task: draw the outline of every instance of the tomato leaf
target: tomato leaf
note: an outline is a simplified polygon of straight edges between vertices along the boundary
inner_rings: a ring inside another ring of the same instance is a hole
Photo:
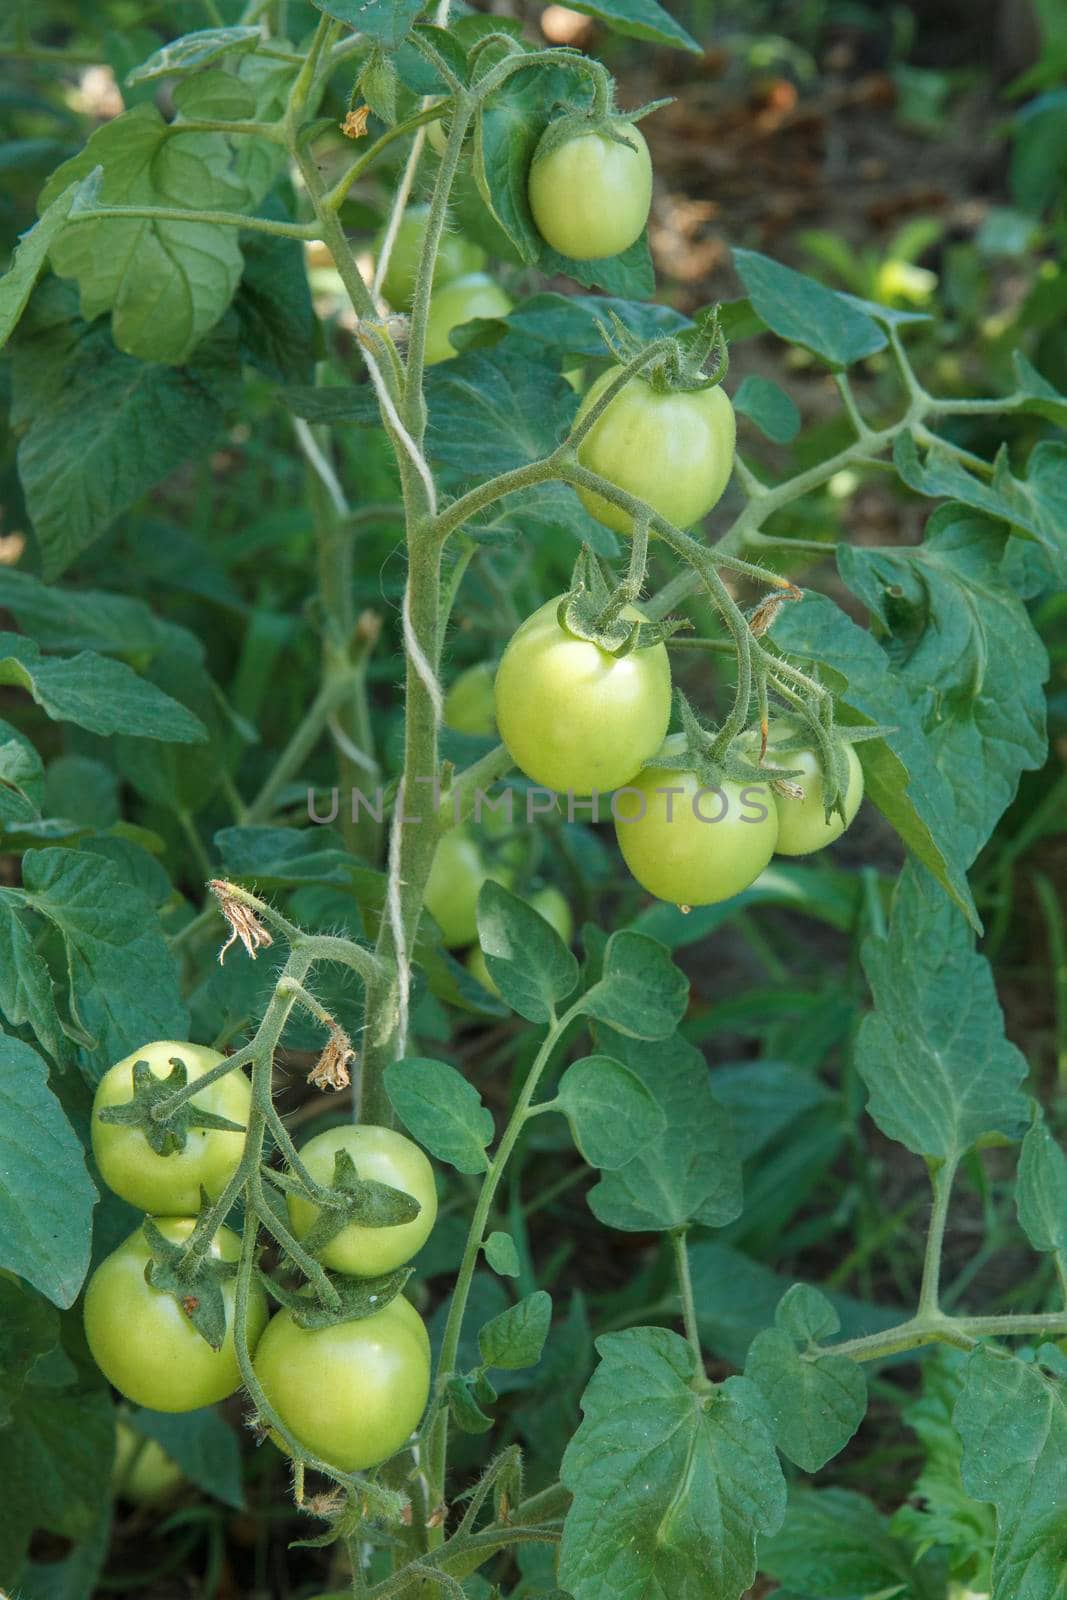
[[[916,1562],[912,1549],[892,1536],[888,1521],[866,1497],[837,1487],[815,1491],[797,1486],[791,1491],[787,1513],[781,1531],[760,1545],[760,1569],[803,1594],[818,1593],[842,1596],[883,1594],[889,1596],[911,1594]]]
[[[61,1332],[57,1311],[28,1287],[16,1281],[0,1278],[0,1428],[6,1427],[12,1417],[12,1405],[20,1393],[30,1372],[38,1358],[56,1347]]]
[[[876,1007],[861,1023],[855,1050],[856,1066],[868,1089],[868,1112],[886,1135],[920,1156],[947,1161],[956,1160],[985,1134],[995,1131],[1010,1139],[1021,1138],[1030,1121],[1029,1102],[1020,1087],[1029,1072],[1024,1056],[1004,1035],[1004,1022],[988,962],[974,951],[974,937],[959,914],[922,870],[910,863],[898,883],[887,937],[866,939],[862,958]]]
[[[43,210],[37,223],[22,235],[8,270],[0,279],[0,350],[4,347],[22,315],[52,244],[65,225],[72,205],[85,186],[74,183],[60,192]]]
[[[735,248],[733,252],[734,263],[754,309],[772,331],[789,342],[801,345],[832,366],[844,368],[886,347],[887,335],[873,319],[850,304],[846,297],[814,280],[756,252]]]
[[[623,1038],[612,1041],[613,1050],[643,1083],[660,1108],[664,1121],[659,1133],[647,1137],[636,1156],[618,1170],[606,1172],[587,1198],[591,1211],[608,1227],[630,1232],[665,1231],[696,1222],[719,1228],[737,1217],[741,1210],[741,1175],[729,1119],[712,1095],[706,1066],[700,1052],[678,1036],[652,1043]]]
[[[578,962],[552,926],[537,911],[502,886],[489,879],[479,891],[477,911],[478,934],[488,970],[506,1003],[530,1022],[547,1022],[554,1014],[556,1005],[574,991],[578,976]]]
[[[486,1238],[483,1247],[486,1260],[493,1270],[502,1276],[516,1277],[520,1275],[521,1268],[517,1250],[512,1236],[504,1231],[495,1230]]]
[[[191,1482],[213,1498],[240,1510],[245,1504],[241,1473],[241,1458],[235,1432],[212,1407],[185,1413],[163,1413],[141,1408],[131,1408],[123,1419],[140,1437],[155,1440]]]
[[[484,1434],[493,1427],[493,1419],[482,1411],[474,1398],[469,1380],[458,1376],[454,1376],[447,1381],[445,1391],[451,1416],[456,1425],[462,1432],[470,1434]]]
[[[193,72],[197,72],[228,55],[245,53],[256,49],[264,38],[258,27],[233,26],[198,30],[183,35],[171,41],[152,54],[144,63],[129,73],[125,82],[131,86],[164,78],[177,78]]]
[[[389,49],[395,49],[402,43],[427,5],[426,0],[362,0],[311,0],[318,10],[379,42]]]
[[[630,1162],[648,1139],[658,1137],[666,1128],[666,1115],[640,1077],[618,1061],[604,1055],[594,1055],[573,1063],[565,1072],[557,1090],[558,1104],[568,1119],[576,1145],[586,1162],[603,1170],[617,1170]]]
[[[657,0],[576,0],[570,8],[594,17],[603,22],[614,32],[654,44],[683,49],[697,54],[701,53],[701,47],[696,41]]]
[[[806,1472],[816,1472],[843,1448],[862,1422],[867,1403],[866,1381],[862,1368],[848,1357],[815,1351],[815,1342],[835,1334],[841,1322],[831,1303],[810,1286],[798,1284],[789,1290],[775,1312],[776,1327],[760,1332],[750,1346],[744,1373],[762,1392],[779,1449]]]
[[[756,1576],[756,1536],[775,1533],[785,1511],[785,1487],[759,1391],[744,1378],[732,1377],[706,1395],[693,1390],[696,1361],[692,1348],[674,1332],[657,1328],[638,1328],[597,1340],[601,1361],[582,1399],[584,1420],[566,1450],[560,1477],[575,1497],[566,1520],[560,1554],[560,1579],[576,1600],[614,1600],[621,1592],[640,1600],[668,1594],[674,1600],[736,1600]]]
[[[655,289],[655,275],[646,232],[625,250],[612,257],[592,260],[577,260],[564,256],[545,246],[538,264],[540,271],[546,275],[565,274],[586,287],[599,286],[608,295],[630,299],[651,296]]]
[[[512,1370],[535,1366],[539,1360],[550,1326],[552,1310],[551,1295],[540,1289],[481,1326],[478,1339],[482,1360],[486,1366]]]
[[[689,989],[688,980],[672,962],[666,949],[654,939],[625,929],[612,934],[605,949],[602,978],[583,996],[582,1007],[586,1014],[606,1023],[618,1032],[638,1039],[661,1040],[670,1036],[685,1013]]]
[[[1054,1253],[1067,1265],[1067,1156],[1053,1137],[1043,1119],[1034,1120],[1022,1143],[1016,1182],[1016,1204],[1020,1223],[1034,1250]]]
[[[386,1091],[400,1120],[416,1140],[438,1159],[446,1161],[461,1172],[475,1174],[488,1170],[488,1160],[485,1152],[495,1133],[493,1117],[482,1101],[478,1091],[447,1063],[430,1059],[410,1057],[390,1064],[384,1075]]]
[[[762,377],[749,375],[744,380],[733,397],[734,410],[747,416],[764,435],[776,443],[783,444],[791,442],[800,430],[801,420],[800,412],[789,395],[776,384]]]
[[[588,98],[589,88],[575,73],[556,66],[542,66],[515,73],[481,106],[475,125],[473,171],[482,199],[522,259],[530,265],[537,262],[544,245],[533,221],[527,195],[527,179],[532,156],[556,103],[583,104]]]

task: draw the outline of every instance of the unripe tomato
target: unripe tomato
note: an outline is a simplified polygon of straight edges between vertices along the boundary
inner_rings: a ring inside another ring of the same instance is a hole
[[[561,627],[557,617],[561,597],[556,597],[526,619],[509,642],[496,678],[496,713],[500,736],[518,767],[538,785],[579,796],[608,792],[627,782],[659,748],[669,725],[671,701],[671,675],[666,647],[661,643],[618,658]],[[629,606],[623,616],[639,621],[640,612]]]
[[[444,725],[455,731],[471,735],[489,736],[495,732],[494,684],[495,666],[490,662],[482,662],[468,668],[457,677],[447,692],[444,703]]]
[[[411,307],[421,252],[429,217],[429,205],[408,206],[401,221],[395,238],[382,288],[386,300],[397,310],[408,311]],[[471,273],[478,273],[487,260],[486,252],[478,245],[458,234],[446,231],[442,236],[434,268],[433,285],[438,287]],[[385,231],[384,227],[377,241],[376,253],[380,253]]]
[[[575,260],[603,259],[623,252],[639,238],[648,219],[652,194],[652,163],[645,139],[635,124],[617,121],[612,125],[629,143],[619,143],[596,132],[580,133],[542,155],[540,151],[549,136],[547,130],[534,154],[528,180],[528,199],[536,226],[547,244],[560,254]]]
[[[437,1197],[432,1166],[421,1149],[404,1135],[390,1128],[361,1124],[347,1124],[316,1135],[303,1146],[299,1154],[311,1177],[325,1188],[333,1181],[335,1152],[345,1150],[351,1157],[360,1178],[377,1181],[409,1194],[419,1203],[420,1211],[411,1222],[386,1227],[367,1227],[350,1223],[315,1254],[325,1267],[351,1275],[371,1277],[391,1272],[414,1256],[428,1237],[437,1215]],[[291,1226],[297,1238],[302,1239],[320,1214],[320,1208],[306,1198],[291,1192],[286,1196]]]
[[[720,384],[704,390],[660,392],[639,376],[630,380],[595,423],[578,448],[578,462],[651,506],[653,510],[683,531],[704,517],[719,500],[732,473],[737,426],[731,402]],[[579,488],[580,498],[591,515],[615,532],[632,533],[632,516],[596,493]],[[580,421],[622,369],[613,366],[592,385],[578,410]]]
[[[478,896],[482,886],[488,879],[507,884],[510,875],[502,869],[489,869],[475,840],[464,825],[449,829],[439,840],[422,902],[439,926],[447,949],[459,948],[471,944],[477,937],[476,913]]]
[[[538,890],[528,897],[528,903],[557,933],[565,944],[569,945],[573,936],[573,920],[569,904],[559,889],[551,885]],[[472,947],[466,960],[467,969],[491,994],[498,994],[498,988],[489,972],[481,944]]]
[[[496,318],[506,316],[512,308],[512,302],[504,291],[485,273],[473,273],[446,284],[432,294],[427,325],[425,363],[429,365],[453,358],[458,352],[450,337],[452,331],[466,322],[479,318]]]
[[[135,1431],[128,1423],[120,1419],[116,1426],[116,1449],[113,1473],[113,1486],[115,1494],[135,1505],[142,1506],[160,1505],[172,1499],[185,1481],[183,1472],[155,1439],[148,1438]]]
[[[152,1256],[140,1227],[96,1268],[89,1281],[84,1301],[84,1324],[90,1351],[104,1375],[127,1399],[156,1411],[178,1412],[196,1409],[226,1398],[240,1386],[240,1376],[233,1338],[235,1280],[222,1280],[222,1291],[226,1313],[226,1334],[218,1352],[210,1348],[174,1297],[151,1286],[144,1275]],[[253,1350],[268,1318],[264,1290],[254,1280],[250,1287],[247,1322],[249,1348]],[[194,1230],[196,1218],[155,1218],[160,1233],[171,1243],[182,1244]],[[212,1243],[211,1256],[231,1263],[240,1255],[240,1241],[229,1229],[221,1228]]]
[[[422,1319],[402,1295],[371,1317],[312,1330],[299,1327],[288,1311],[280,1311],[271,1321],[260,1342],[254,1363],[256,1375],[270,1404],[301,1445],[312,1454],[343,1472],[363,1471],[381,1463],[401,1449],[421,1419],[429,1394],[430,1366],[429,1341]]]
[[[703,788],[694,772],[653,766],[638,773],[615,798],[617,840],[629,871],[648,892],[663,900],[692,907],[727,900],[748,887],[770,862],[778,834],[778,815],[769,785],[726,782],[716,791]],[[684,736],[675,735],[664,745],[664,755],[684,751]]]
[[[110,1068],[98,1084],[94,1099],[91,1130],[93,1152],[102,1177],[111,1189],[136,1208],[156,1216],[187,1216],[199,1211],[201,1185],[213,1199],[220,1194],[241,1160],[245,1138],[244,1132],[190,1127],[183,1149],[167,1156],[155,1153],[141,1128],[126,1124],[103,1122],[100,1111],[128,1103],[133,1097],[133,1069],[136,1062],[146,1060],[155,1078],[168,1077],[173,1057],[185,1062],[189,1084],[225,1060],[219,1052],[183,1041],[157,1041],[143,1046]],[[246,1127],[251,1104],[251,1085],[243,1072],[237,1068],[193,1097],[193,1105]]]
[[[862,801],[864,790],[864,774],[852,742],[840,741],[844,748],[848,767],[848,782],[843,799],[845,815],[843,819],[835,810],[828,823],[825,817],[823,779],[815,749],[809,749],[776,755],[773,747],[776,737],[783,740],[791,731],[791,724],[784,722],[772,728],[769,735],[768,759],[775,765],[788,769],[800,769],[801,775],[790,780],[804,789],[804,797],[799,799],[775,792],[779,826],[776,854],[803,857],[837,840],[852,823]]]

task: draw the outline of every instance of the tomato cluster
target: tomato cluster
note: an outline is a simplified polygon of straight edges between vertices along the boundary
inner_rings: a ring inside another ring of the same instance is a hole
[[[411,1303],[399,1295],[371,1315],[314,1328],[304,1327],[288,1309],[269,1317],[265,1291],[254,1277],[248,1287],[245,1333],[256,1379],[278,1419],[301,1446],[342,1472],[373,1467],[400,1450],[422,1416],[430,1389],[430,1346],[425,1326]],[[154,1253],[142,1225],[95,1269],[85,1290],[84,1325],[91,1353],[108,1380],[130,1401],[161,1412],[189,1411],[222,1400],[240,1388],[242,1375],[235,1344],[235,1275],[219,1274],[226,1329],[216,1350],[194,1326],[184,1302],[148,1281]],[[167,1245],[184,1246],[196,1227],[200,1199],[220,1195],[240,1167],[245,1134],[191,1125],[180,1149],[158,1154],[138,1124],[106,1120],[101,1113],[128,1106],[134,1097],[134,1066],[144,1062],[154,1078],[167,1079],[176,1060],[184,1063],[190,1084],[224,1062],[221,1054],[186,1042],[157,1040],[111,1067],[97,1087],[92,1119],[92,1147],[102,1177],[117,1193],[146,1212]],[[437,1200],[433,1171],[424,1153],[404,1135],[385,1127],[345,1125],[314,1136],[300,1153],[302,1170],[322,1189],[332,1186],[338,1151],[349,1156],[358,1178],[409,1194],[420,1208],[412,1221],[378,1227],[349,1221],[314,1253],[325,1268],[356,1278],[377,1278],[402,1266],[423,1246],[436,1220]],[[246,1123],[252,1106],[252,1085],[237,1067],[192,1096],[191,1107]],[[124,1492],[140,1499],[165,1491],[171,1477],[149,1446],[135,1456],[133,1443],[121,1441]],[[289,1221],[295,1238],[305,1239],[321,1210],[310,1198],[288,1194]],[[240,1240],[221,1226],[208,1246],[208,1261],[233,1266],[240,1254]]]

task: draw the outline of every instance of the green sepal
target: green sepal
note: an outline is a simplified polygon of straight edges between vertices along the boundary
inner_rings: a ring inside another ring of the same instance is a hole
[[[226,1309],[222,1289],[222,1281],[236,1276],[237,1264],[208,1257],[201,1262],[195,1273],[178,1273],[176,1264],[183,1258],[187,1246],[173,1243],[165,1238],[151,1218],[146,1216],[141,1228],[153,1258],[144,1269],[146,1282],[154,1289],[172,1296],[200,1335],[216,1351],[220,1349],[226,1333]]]
[[[364,100],[374,114],[390,128],[395,124],[398,77],[392,56],[376,44],[371,49],[358,77],[358,89]]]
[[[271,1296],[289,1312],[300,1327],[312,1330],[362,1320],[383,1310],[400,1295],[413,1271],[411,1267],[403,1267],[391,1273],[371,1278],[356,1278],[346,1274],[327,1273],[326,1277],[339,1299],[335,1307],[326,1306],[305,1287],[294,1289],[281,1285],[267,1273],[259,1271],[260,1280]]]
[[[481,1434],[489,1431],[493,1426],[493,1419],[485,1414],[477,1404],[472,1393],[469,1379],[453,1375],[446,1384],[446,1395],[450,1412],[457,1427],[463,1432],[471,1434]]]
[[[422,1209],[413,1196],[375,1180],[364,1180],[359,1178],[355,1165],[347,1151],[340,1150],[335,1153],[334,1173],[332,1187],[343,1203],[324,1207],[302,1240],[305,1249],[313,1256],[350,1224],[371,1228],[398,1226],[413,1221]]]
[[[575,637],[595,644],[607,654],[621,658],[637,650],[650,648],[672,637],[679,629],[692,626],[686,619],[664,619],[655,623],[624,617],[621,613],[630,597],[623,593],[624,585],[610,585],[599,563],[588,547],[583,546],[573,569],[570,588],[560,601],[557,610],[557,622],[561,628]]]
[[[498,1397],[496,1388],[489,1378],[487,1370],[483,1367],[479,1367],[470,1375],[472,1391],[479,1403],[483,1405],[490,1405],[496,1402]]]
[[[173,1068],[166,1078],[156,1077],[146,1060],[138,1060],[133,1067],[133,1098],[123,1105],[105,1108],[97,1114],[102,1122],[140,1127],[153,1151],[162,1157],[176,1154],[185,1148],[187,1134],[190,1128],[218,1129],[242,1133],[246,1131],[243,1125],[197,1107],[192,1101],[186,1101],[162,1122],[152,1116],[153,1108],[187,1086],[189,1072],[179,1056],[169,1058]]]

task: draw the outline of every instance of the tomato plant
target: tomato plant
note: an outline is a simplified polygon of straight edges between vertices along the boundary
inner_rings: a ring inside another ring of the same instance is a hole
[[[883,242],[904,277],[808,228],[807,182],[844,208],[868,121],[961,182],[914,120],[965,78],[892,57],[893,98],[858,88],[812,7],[802,44],[688,26],[658,0],[599,0],[575,19],[544,8],[258,0],[44,0],[0,20],[5,75],[1,281],[0,629],[0,1590],[38,1600],[116,1593],[350,1593],[354,1600],[854,1598],[1049,1600],[1063,1586],[1067,1177],[1062,1131],[1063,535],[1062,224],[1052,180],[1056,50],[1021,83],[1042,98],[1010,123],[989,104],[989,141],[1014,140],[1010,191],[983,168],[981,205],[957,193]],[[633,86],[668,74],[675,104],[634,105]],[[846,293],[783,262],[809,258],[848,281]],[[816,101],[824,58],[842,81]],[[549,35],[589,24],[579,49]]]

